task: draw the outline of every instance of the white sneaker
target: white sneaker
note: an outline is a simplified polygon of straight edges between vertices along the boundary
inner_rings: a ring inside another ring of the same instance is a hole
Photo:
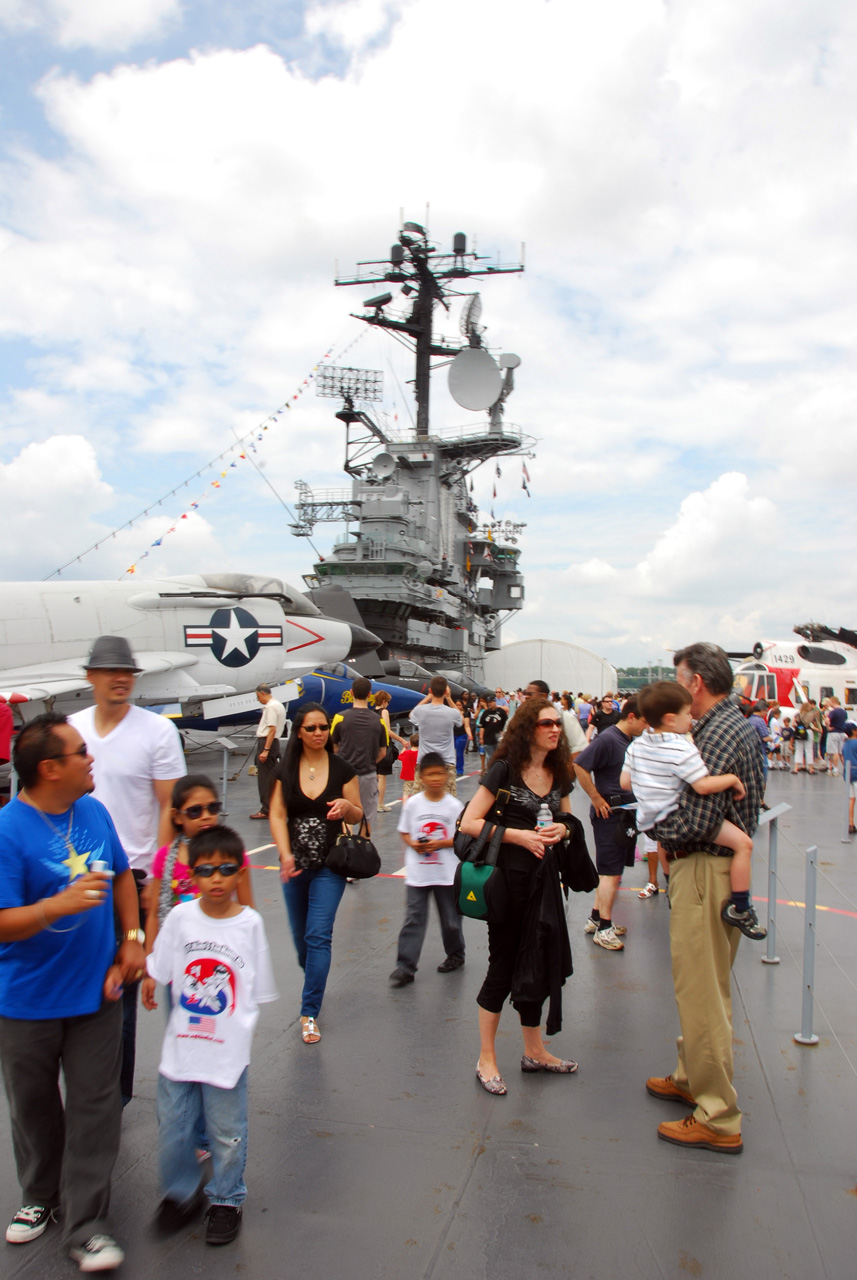
[[[618,951],[624,949],[624,944],[617,935],[616,928],[612,926],[607,929],[600,929],[594,934],[593,941],[595,944],[609,950]]]
[[[7,1242],[15,1244],[29,1242],[41,1236],[54,1217],[54,1210],[40,1205],[24,1205],[16,1214],[7,1228],[5,1237]]]
[[[78,1263],[81,1272],[89,1273],[117,1269],[124,1260],[124,1252],[111,1237],[104,1235],[95,1235],[81,1246],[72,1247],[69,1252],[70,1258]]]

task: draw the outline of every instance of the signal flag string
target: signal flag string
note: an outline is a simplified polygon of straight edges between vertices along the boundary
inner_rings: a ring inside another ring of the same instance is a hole
[[[201,503],[212,496],[211,490],[220,489],[230,470],[238,467],[240,461],[253,461],[246,452],[258,453],[257,444],[263,441],[265,433],[287,412],[292,412],[298,400],[311,385],[320,366],[333,358],[333,343],[297,387],[296,391],[264,420],[178,485],[83,551],[44,577],[43,582],[58,577],[67,569],[101,547],[119,533],[133,526],[212,468],[231,458],[229,464],[200,493],[169,526],[120,576],[120,580],[126,575],[135,573],[140,562],[149,556],[152,550],[161,546],[165,537],[175,532],[180,523],[197,511]],[[364,335],[367,330],[363,330],[336,355],[340,360]]]

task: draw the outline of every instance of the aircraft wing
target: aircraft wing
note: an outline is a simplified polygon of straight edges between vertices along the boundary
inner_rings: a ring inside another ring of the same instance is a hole
[[[36,663],[31,666],[0,670],[0,697],[11,704],[45,700],[64,694],[88,689],[89,685],[85,677],[84,670],[87,654],[83,653],[74,657],[54,662]],[[167,678],[169,684],[181,684],[183,690],[192,691],[198,696],[209,696],[214,693],[234,692],[234,686],[200,686],[185,672],[179,670],[196,664],[197,658],[191,654],[164,652],[144,652],[136,659],[141,668],[139,692],[146,697],[145,681],[163,687],[167,673],[176,672],[175,676]]]

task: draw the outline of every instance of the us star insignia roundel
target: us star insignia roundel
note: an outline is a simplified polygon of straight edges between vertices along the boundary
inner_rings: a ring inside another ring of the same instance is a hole
[[[208,626],[184,625],[185,647],[203,647],[210,648],[215,658],[221,663],[229,667],[240,667],[248,664],[255,658],[260,648],[266,646],[281,646],[283,642],[283,628],[278,625],[259,624],[247,610],[241,607],[215,609]]]

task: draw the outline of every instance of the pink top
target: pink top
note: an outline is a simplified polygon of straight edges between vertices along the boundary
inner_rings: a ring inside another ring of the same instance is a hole
[[[173,868],[172,887],[173,906],[181,902],[193,901],[200,896],[187,864],[177,858]],[[152,874],[155,879],[161,880],[170,845],[159,848],[155,855],[153,863]],[[243,866],[249,866],[246,851],[243,857]]]

